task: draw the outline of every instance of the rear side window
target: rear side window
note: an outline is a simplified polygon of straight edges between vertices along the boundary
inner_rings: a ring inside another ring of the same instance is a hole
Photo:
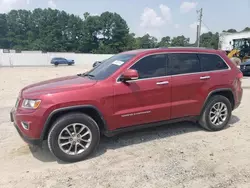
[[[145,57],[132,66],[131,69],[134,69],[138,71],[139,75],[139,79],[151,78],[156,77],[166,76],[166,69],[167,59],[165,54],[159,54],[157,55],[152,55]]]
[[[170,71],[169,71],[171,75],[175,75],[182,74],[200,72],[201,70],[201,68],[199,60],[196,54],[188,53],[174,53],[172,54],[168,54],[169,60],[169,67]]]
[[[199,59],[200,59],[202,71],[208,71],[221,70],[228,69],[228,67],[222,58],[217,55],[213,54],[198,54]]]
[[[62,58],[53,58],[53,60],[65,60]]]

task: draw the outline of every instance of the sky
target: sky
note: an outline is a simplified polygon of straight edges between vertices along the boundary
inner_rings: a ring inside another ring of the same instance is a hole
[[[84,12],[88,12],[93,15],[98,15],[105,11],[116,12],[122,16],[126,20],[131,32],[135,33],[137,37],[148,33],[160,39],[161,37],[168,36],[172,37],[182,35],[189,37],[191,41],[194,41],[196,37],[196,30],[198,17],[197,10],[203,7],[203,19],[201,31],[204,32],[220,32],[232,28],[240,31],[246,27],[250,27],[249,17],[250,9],[250,0],[242,0],[238,1],[232,0],[0,0],[0,13],[7,12],[12,9],[25,9],[32,10],[36,8],[48,8],[48,7],[61,10],[78,15],[82,17]]]

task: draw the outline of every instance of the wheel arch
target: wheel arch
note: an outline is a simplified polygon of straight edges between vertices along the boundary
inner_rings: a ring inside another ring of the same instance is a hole
[[[202,108],[201,113],[202,114],[208,102],[211,97],[217,95],[221,95],[227,98],[228,98],[228,99],[230,102],[232,106],[232,109],[234,109],[235,103],[235,98],[233,92],[231,88],[225,88],[221,89],[216,89],[210,92],[206,98],[205,102],[204,103]]]
[[[100,131],[103,131],[108,130],[108,127],[104,118],[102,114],[98,109],[98,108],[92,105],[80,105],[78,106],[71,106],[57,109],[51,112],[48,117],[45,123],[44,122],[44,127],[40,138],[42,139],[40,140],[46,140],[48,136],[48,134],[53,125],[54,122],[63,115],[70,113],[79,112],[83,113],[89,116],[95,120],[98,125],[100,129]]]

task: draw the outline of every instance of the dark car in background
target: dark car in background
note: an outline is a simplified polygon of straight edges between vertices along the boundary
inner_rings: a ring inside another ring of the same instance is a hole
[[[60,65],[61,64],[73,65],[75,63],[74,60],[72,60],[64,58],[58,57],[54,57],[56,58],[52,58],[51,63],[52,64],[56,66]]]
[[[250,60],[249,60],[245,62],[240,64],[240,69],[244,76],[245,75],[250,75]]]

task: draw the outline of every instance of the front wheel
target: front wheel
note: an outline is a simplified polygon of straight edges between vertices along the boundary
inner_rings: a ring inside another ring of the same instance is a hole
[[[199,121],[199,124],[204,128],[210,131],[218,131],[223,129],[227,126],[230,119],[231,118],[232,108],[230,101],[226,97],[219,95],[215,95],[210,98],[203,112]]]
[[[75,162],[80,161],[86,158],[95,150],[99,143],[100,137],[100,131],[98,126],[96,122],[90,117],[84,114],[78,113],[69,114],[62,117],[57,121],[55,122],[50,131],[48,137],[48,146],[52,154],[59,159],[66,162]]]

